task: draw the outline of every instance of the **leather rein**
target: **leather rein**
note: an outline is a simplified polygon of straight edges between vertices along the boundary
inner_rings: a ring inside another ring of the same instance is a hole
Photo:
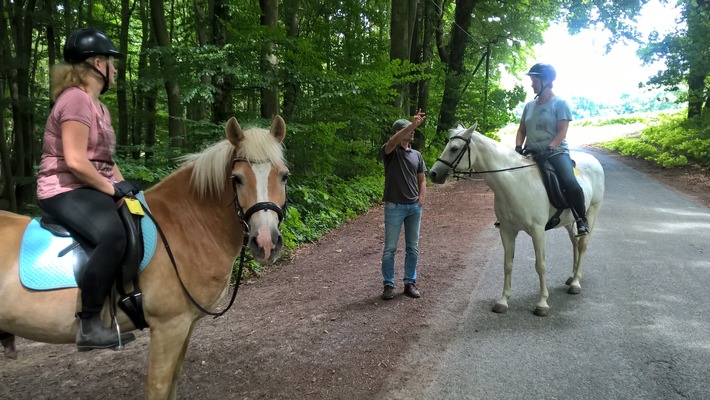
[[[465,175],[471,175],[480,174],[501,172],[526,168],[538,165],[535,163],[522,166],[512,167],[503,169],[482,171],[475,171],[472,169],[471,150],[470,146],[471,138],[464,138],[460,136],[454,136],[449,139],[449,141],[456,139],[464,141],[466,145],[464,146],[462,150],[451,163],[441,158],[437,158],[437,161],[447,166],[456,178],[465,178]],[[468,154],[468,160],[469,170],[465,171],[461,171],[457,170],[458,165],[466,154]]]
[[[240,284],[242,275],[246,249],[248,245],[250,228],[248,221],[252,215],[259,211],[265,211],[270,210],[276,212],[278,217],[280,226],[285,217],[286,203],[281,207],[272,202],[259,202],[254,204],[245,211],[239,202],[237,188],[236,178],[232,176],[233,199],[232,203],[237,217],[241,222],[243,229],[243,240],[235,285],[230,301],[226,308],[219,312],[213,312],[208,310],[199,304],[189,292],[180,275],[172,252],[167,239],[157,221],[149,211],[145,205],[143,205],[144,210],[155,224],[169,258],[178,278],[179,283],[186,295],[195,307],[204,314],[214,316],[214,319],[225,314],[233,306]],[[246,162],[250,164],[259,164],[269,162],[268,160],[252,160],[242,157],[235,157],[232,162],[232,170],[236,162]]]

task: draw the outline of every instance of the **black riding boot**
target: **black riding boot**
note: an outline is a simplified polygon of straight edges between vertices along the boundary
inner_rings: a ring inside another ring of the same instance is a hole
[[[576,237],[587,235],[589,232],[589,227],[588,222],[586,217],[581,217],[576,221],[577,227],[577,232]]]
[[[103,326],[100,317],[100,313],[93,313],[81,312],[76,314],[80,324],[76,337],[77,348],[79,352],[89,351],[95,349],[101,349],[114,348],[119,346],[119,336],[117,332]],[[120,333],[120,339],[122,345],[134,340],[135,336],[131,333]]]

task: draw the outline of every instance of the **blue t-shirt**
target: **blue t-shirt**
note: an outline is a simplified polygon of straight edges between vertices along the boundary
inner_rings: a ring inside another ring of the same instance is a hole
[[[536,100],[530,101],[525,105],[522,116],[522,120],[525,124],[526,134],[525,148],[534,151],[541,151],[547,148],[552,140],[557,134],[557,124],[559,120],[563,120],[572,121],[572,116],[571,109],[567,101],[556,96],[544,104],[536,104]],[[558,147],[558,151],[569,151],[568,145],[565,138]]]
[[[391,153],[385,154],[383,145],[381,150],[384,156],[385,181],[383,201],[401,204],[409,204],[416,203],[419,199],[419,191],[418,174],[427,172],[421,153],[413,149],[404,149],[401,145],[397,145]]]

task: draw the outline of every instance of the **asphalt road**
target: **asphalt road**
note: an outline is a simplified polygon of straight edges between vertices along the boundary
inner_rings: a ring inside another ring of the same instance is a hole
[[[417,368],[396,375],[390,383],[391,389],[383,398],[457,399],[710,399],[710,211],[642,174],[610,158],[595,153],[607,174],[605,200],[586,257],[581,295],[568,295],[564,284],[571,271],[571,246],[565,230],[559,229],[547,232],[547,278],[550,312],[548,317],[533,316],[539,288],[531,241],[524,232],[518,238],[509,311],[504,315],[492,313],[491,309],[502,292],[502,247],[499,240],[489,249],[474,249],[479,254],[471,258],[485,263],[482,276],[472,289],[466,306],[460,316],[441,316],[441,326],[405,356],[407,360],[422,360]],[[483,235],[490,239],[498,235],[492,226]]]

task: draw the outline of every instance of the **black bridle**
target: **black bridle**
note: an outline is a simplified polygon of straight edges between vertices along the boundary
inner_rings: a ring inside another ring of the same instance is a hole
[[[449,142],[455,139],[461,140],[465,142],[461,152],[455,157],[453,162],[451,163],[441,158],[437,158],[436,162],[440,162],[448,167],[454,174],[471,173],[475,173],[472,169],[471,151],[470,149],[471,137],[465,138],[458,136],[454,136],[449,139]],[[468,159],[469,171],[457,171],[458,165],[463,158],[468,153]]]
[[[235,287],[229,303],[226,308],[219,312],[212,312],[200,305],[188,291],[181,278],[173,255],[167,240],[157,221],[148,210],[147,206],[143,203],[143,208],[146,213],[153,221],[162,240],[167,253],[176,273],[179,282],[186,295],[195,307],[204,314],[214,316],[214,319],[225,314],[232,306],[235,300],[241,280],[246,250],[249,239],[250,227],[247,221],[257,212],[270,210],[276,212],[278,217],[280,226],[284,219],[287,202],[280,206],[272,202],[259,202],[249,207],[245,213],[239,201],[238,196],[236,177],[232,176],[233,202],[234,207],[237,218],[241,221],[243,229],[243,239],[242,248],[240,254],[240,260],[235,283]],[[246,162],[250,164],[257,164],[271,162],[267,160],[252,160],[242,157],[235,157],[232,163],[232,171],[236,162]]]
[[[281,207],[272,202],[260,202],[256,203],[244,211],[238,199],[237,182],[236,177],[232,176],[232,185],[234,196],[233,203],[237,216],[242,222],[244,233],[244,240],[242,249],[242,253],[244,252],[244,248],[248,243],[248,237],[250,229],[248,222],[252,215],[257,212],[270,210],[276,212],[279,220],[279,226],[284,221],[287,204],[286,201]],[[232,170],[237,162],[246,162],[250,164],[261,164],[271,162],[267,160],[252,160],[242,157],[235,157],[232,162]]]
[[[454,136],[449,139],[449,141],[456,139],[466,142],[461,151],[454,159],[451,163],[439,157],[436,161],[446,165],[449,169],[457,178],[462,177],[465,175],[469,175],[500,172],[526,168],[538,165],[534,163],[522,166],[512,167],[503,169],[482,171],[473,171],[471,150],[470,145],[471,141],[471,137],[466,138],[459,136]],[[466,154],[468,154],[468,161],[469,169],[465,171],[461,171],[457,170],[458,165]]]

